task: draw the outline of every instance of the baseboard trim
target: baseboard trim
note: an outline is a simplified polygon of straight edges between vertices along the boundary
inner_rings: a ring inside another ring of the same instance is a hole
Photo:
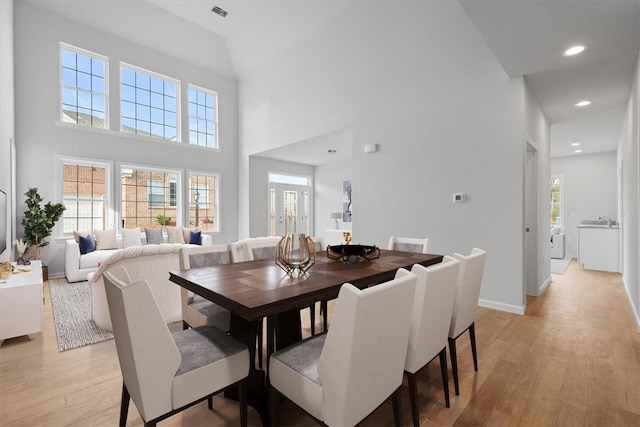
[[[638,331],[640,332],[640,312],[634,303],[630,293],[629,288],[625,279],[624,274],[622,278],[624,288],[633,313],[637,324]]]
[[[523,315],[525,314],[525,306],[519,306],[488,300],[483,299],[479,299],[478,305],[487,308],[494,309],[511,313]]]
[[[538,291],[537,296],[541,296],[552,281],[552,280],[551,276],[548,276],[544,283],[539,287]]]

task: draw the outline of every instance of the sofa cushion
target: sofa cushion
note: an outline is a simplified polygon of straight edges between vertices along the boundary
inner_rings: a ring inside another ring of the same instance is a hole
[[[190,234],[189,244],[197,245],[201,245],[201,231],[196,231],[198,232],[191,231]]]
[[[124,248],[135,246],[142,246],[141,238],[141,234],[140,236],[141,231],[140,226],[132,229],[122,229],[121,232],[123,244]]]
[[[79,245],[80,253],[83,255],[87,254],[91,252],[95,251],[95,244],[91,235],[84,236],[80,235],[79,238]]]
[[[159,244],[163,243],[163,241],[162,228],[158,227],[154,228],[145,228],[146,239],[146,243],[149,244]]]
[[[92,232],[88,230],[83,230],[85,231],[73,231],[74,238],[77,244],[78,242],[79,244],[79,237],[81,236],[85,237],[89,235],[92,235]]]
[[[185,243],[189,243],[190,241],[190,234],[192,231],[195,232],[201,231],[202,230],[198,227],[193,228],[189,229],[190,228],[183,227],[182,229]]]
[[[96,245],[96,250],[100,250],[117,249],[117,246],[115,229],[111,229],[109,230],[94,230],[94,234]]]
[[[168,243],[172,243],[173,244],[177,243],[184,244],[185,242],[184,238],[184,234],[181,228],[175,227],[167,227],[167,231]]]

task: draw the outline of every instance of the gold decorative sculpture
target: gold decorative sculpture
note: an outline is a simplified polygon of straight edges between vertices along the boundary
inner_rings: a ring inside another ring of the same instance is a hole
[[[344,231],[343,233],[344,243],[345,245],[349,245],[350,244],[352,239],[351,236],[351,232],[347,231]]]
[[[315,243],[310,237],[303,234],[287,234],[281,238],[276,247],[276,264],[285,271],[288,275],[292,277],[304,275],[308,270],[316,261],[316,248]]]

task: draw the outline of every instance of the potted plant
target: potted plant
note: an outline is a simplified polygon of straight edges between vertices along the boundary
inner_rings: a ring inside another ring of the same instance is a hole
[[[41,260],[42,252],[42,247],[46,246],[50,243],[46,240],[52,233],[55,224],[61,217],[66,207],[61,203],[55,203],[48,202],[42,206],[43,199],[38,192],[38,188],[29,188],[25,194],[26,198],[25,203],[27,207],[22,220],[22,224],[24,229],[24,241],[29,247],[29,257],[24,257],[27,259]],[[43,264],[43,275],[47,281],[45,267]]]

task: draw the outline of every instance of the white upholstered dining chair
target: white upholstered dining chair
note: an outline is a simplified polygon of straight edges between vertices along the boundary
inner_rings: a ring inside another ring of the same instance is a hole
[[[238,384],[240,399],[240,421],[242,425],[247,425],[247,389],[245,380],[249,372],[249,352],[247,347],[214,326],[203,326],[171,333],[164,321],[147,282],[143,280],[127,283],[119,278],[126,278],[126,272],[104,272],[106,292],[123,383],[119,426],[126,426],[129,401],[133,400],[146,426],[154,426],[160,421],[204,400],[208,400],[210,409],[212,409],[212,395],[232,385]]]
[[[327,333],[317,335],[276,352],[271,356],[269,367],[271,425],[278,425],[279,396],[283,396],[292,401],[315,419],[328,426],[347,426],[357,424],[392,396],[396,425],[402,425],[402,417],[400,389],[402,384],[404,367],[411,321],[411,309],[415,291],[416,276],[405,271],[400,276],[388,282],[361,290],[347,283],[341,287],[333,314],[331,326]]]
[[[413,303],[412,322],[405,365],[405,374],[408,380],[413,423],[417,427],[419,423],[419,411],[417,385],[417,373],[434,359],[439,356],[445,401],[446,407],[450,407],[446,350],[449,329],[456,290],[460,261],[445,255],[442,262],[426,267],[416,263],[410,271],[417,276],[416,295]]]
[[[391,236],[389,240],[388,246],[388,250],[394,250],[407,252],[422,253],[426,254],[429,253],[430,247],[428,238],[420,239],[422,238],[415,238],[401,237]]]
[[[478,369],[475,329],[475,318],[483,276],[486,254],[484,250],[477,248],[473,248],[470,254],[467,256],[456,253],[452,256],[460,261],[460,271],[458,277],[456,294],[448,338],[454,383],[455,393],[459,396],[459,387],[456,344],[456,339],[468,330],[470,339],[474,368],[477,373]]]
[[[230,323],[230,312],[216,304],[204,298],[189,291],[185,288],[181,288],[181,296],[183,323],[183,328],[193,327],[205,325],[215,326],[224,331],[228,331]],[[187,269],[231,263],[231,257],[228,245],[199,246],[184,246],[179,250],[180,266],[181,269]]]

